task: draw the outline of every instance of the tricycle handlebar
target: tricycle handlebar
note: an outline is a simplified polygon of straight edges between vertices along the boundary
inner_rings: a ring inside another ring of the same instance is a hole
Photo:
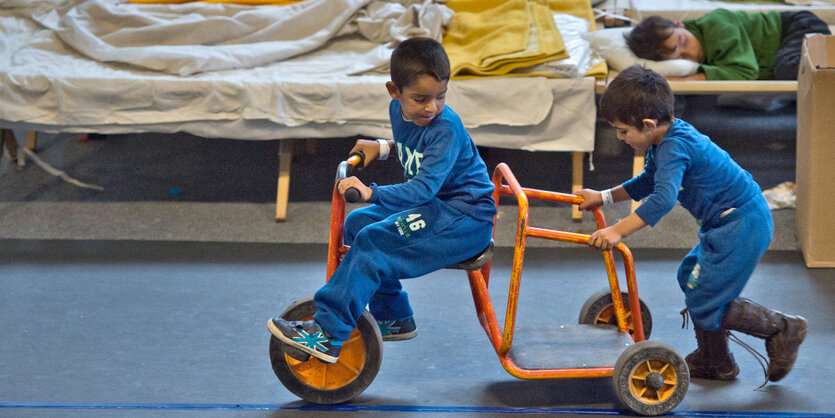
[[[356,167],[364,164],[365,154],[359,150],[350,154],[348,159],[340,163],[337,170],[336,179],[337,184],[341,180],[347,178],[352,170]],[[352,187],[345,191],[344,196],[345,200],[350,203],[356,202],[360,200],[360,193],[356,188]]]

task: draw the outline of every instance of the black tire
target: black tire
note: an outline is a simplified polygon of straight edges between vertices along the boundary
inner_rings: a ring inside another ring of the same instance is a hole
[[[580,311],[579,318],[579,324],[602,325],[612,325],[617,327],[617,320],[614,314],[614,308],[613,299],[609,288],[605,288],[595,293],[587,299]],[[649,339],[652,329],[652,318],[650,310],[643,300],[639,299],[641,311],[641,318],[643,326],[645,339]],[[627,325],[630,334],[633,334],[633,330],[630,305],[627,292],[621,292],[622,298],[627,315]]]
[[[689,371],[685,361],[677,351],[664,342],[645,340],[630,346],[620,355],[614,367],[613,382],[615,391],[621,403],[629,409],[641,415],[652,416],[664,414],[675,408],[683,399],[689,386]]]
[[[269,346],[270,359],[274,373],[284,386],[291,392],[307,402],[322,404],[335,404],[348,401],[359,395],[371,384],[379,370],[382,360],[382,337],[375,320],[369,312],[365,311],[358,321],[356,329],[349,340],[344,343],[337,363],[331,364],[322,362],[315,358],[297,351],[293,353],[285,353],[284,344],[272,335]],[[310,319],[317,309],[313,304],[313,296],[294,302],[280,317],[292,321]],[[296,359],[301,357],[306,361],[300,361]]]

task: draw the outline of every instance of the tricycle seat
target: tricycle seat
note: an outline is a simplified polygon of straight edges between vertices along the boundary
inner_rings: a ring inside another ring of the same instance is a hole
[[[468,259],[448,267],[452,269],[473,270],[478,270],[485,266],[491,259],[494,251],[494,241],[491,239],[487,247],[480,253]]]

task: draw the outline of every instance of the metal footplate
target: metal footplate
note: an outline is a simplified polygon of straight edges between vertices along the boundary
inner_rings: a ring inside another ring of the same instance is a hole
[[[517,327],[515,331],[510,356],[517,365],[525,369],[550,369],[573,368],[613,367],[621,353],[632,344],[632,340],[627,333],[617,331],[615,326],[586,325],[582,324],[572,324],[568,325],[541,325]]]

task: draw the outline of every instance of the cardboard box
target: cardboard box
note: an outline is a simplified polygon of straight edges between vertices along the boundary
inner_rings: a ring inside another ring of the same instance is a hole
[[[807,267],[835,267],[835,36],[812,34],[804,39],[798,77],[796,179],[796,219],[798,239]]]

